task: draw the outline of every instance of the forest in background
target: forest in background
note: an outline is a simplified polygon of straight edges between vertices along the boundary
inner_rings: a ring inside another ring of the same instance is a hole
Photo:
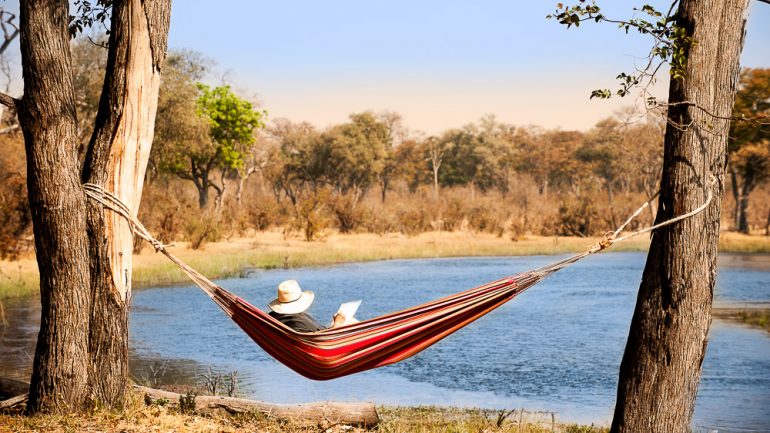
[[[308,241],[323,238],[329,231],[416,234],[424,232],[466,230],[491,233],[516,240],[525,235],[598,236],[620,224],[631,212],[654,195],[659,184],[665,123],[662,116],[623,110],[584,131],[549,130],[535,126],[520,126],[499,122],[491,115],[434,136],[408,130],[396,112],[364,112],[351,114],[347,122],[320,129],[310,124],[270,118],[252,99],[227,85],[210,86],[201,83],[210,71],[212,62],[189,50],[170,53],[164,69],[153,145],[139,218],[162,242],[189,241],[194,249],[208,242],[265,230],[282,230],[286,236],[300,236]],[[725,197],[722,229],[767,235],[770,228],[770,127],[759,121],[735,122],[731,131],[728,192]],[[0,258],[13,259],[32,249],[31,217],[27,200],[24,147],[14,112],[2,112],[0,168]],[[73,42],[75,76],[82,155],[87,147],[88,133],[98,106],[107,54],[103,47],[84,38]],[[760,118],[770,112],[770,68],[743,70],[734,115],[748,119]],[[635,224],[648,225],[654,220],[653,208]]]

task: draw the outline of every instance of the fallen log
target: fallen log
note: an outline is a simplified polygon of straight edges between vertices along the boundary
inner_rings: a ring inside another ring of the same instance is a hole
[[[376,426],[379,422],[379,417],[373,403],[359,403],[325,402],[289,405],[275,404],[239,398],[216,396],[195,396],[195,412],[202,413],[207,413],[218,410],[222,410],[232,413],[239,413],[258,412],[266,416],[284,420],[314,423],[321,425],[335,425],[340,424],[371,428]],[[179,404],[181,394],[139,386],[133,388],[143,394],[146,402],[150,404],[164,402]]]
[[[28,394],[27,393],[1,401],[0,402],[0,411],[8,410],[9,409],[13,409],[21,405],[26,403],[28,399]]]

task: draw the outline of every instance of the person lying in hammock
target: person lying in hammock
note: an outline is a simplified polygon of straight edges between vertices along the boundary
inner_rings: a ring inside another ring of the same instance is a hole
[[[314,299],[314,293],[311,291],[303,291],[296,280],[287,280],[278,285],[278,297],[267,305],[272,311],[268,314],[285,325],[299,332],[316,332],[327,328],[319,324],[315,319],[305,312],[310,306]],[[338,312],[333,317],[332,329],[346,324],[346,317]]]

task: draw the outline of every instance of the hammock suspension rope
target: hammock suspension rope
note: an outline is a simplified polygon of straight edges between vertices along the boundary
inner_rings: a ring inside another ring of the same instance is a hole
[[[711,176],[706,189],[706,198],[703,204],[690,212],[620,237],[622,230],[657,198],[658,193],[638,209],[617,230],[607,233],[599,242],[582,252],[538,269],[506,277],[456,294],[390,314],[353,324],[312,333],[305,333],[294,331],[251,304],[219,286],[170,253],[166,245],[153,237],[142,223],[119,198],[99,185],[89,183],[82,185],[87,196],[126,219],[133,233],[151,244],[156,251],[161,253],[174,263],[226,313],[256,343],[272,356],[299,374],[314,380],[327,380],[394,363],[412,356],[502,305],[549,275],[570,265],[589,255],[602,251],[616,243],[692,217],[706,209],[712,200],[712,191],[715,181]]]

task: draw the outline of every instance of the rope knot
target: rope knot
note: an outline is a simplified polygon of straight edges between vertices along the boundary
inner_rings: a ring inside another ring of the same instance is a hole
[[[598,244],[601,250],[605,249],[609,247],[614,243],[616,236],[615,232],[609,231],[603,236],[603,238]]]
[[[589,248],[589,253],[595,253],[601,251],[610,247],[614,242],[617,235],[614,231],[609,231],[604,234],[602,239],[598,242],[590,249]]]
[[[156,239],[152,238],[151,243],[156,253],[161,251],[165,249],[165,245]]]

